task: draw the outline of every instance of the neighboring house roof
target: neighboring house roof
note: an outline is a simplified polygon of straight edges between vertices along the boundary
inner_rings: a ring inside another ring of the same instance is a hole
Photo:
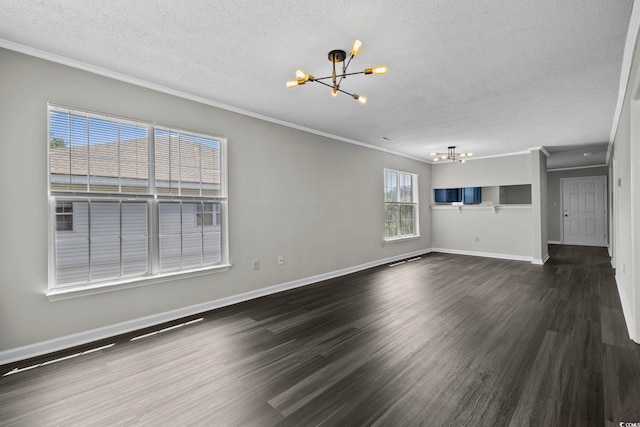
[[[148,140],[144,138],[133,139],[118,141],[50,148],[50,174],[60,177],[97,177],[110,179],[119,178],[126,181],[147,180],[149,172],[148,155]],[[156,182],[179,182],[186,185],[192,184],[220,184],[220,149],[185,139],[178,140],[175,135],[157,136],[155,143],[155,172]]]

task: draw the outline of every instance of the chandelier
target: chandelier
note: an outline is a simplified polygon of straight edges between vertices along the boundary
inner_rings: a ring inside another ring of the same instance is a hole
[[[339,91],[350,96],[362,104],[367,103],[367,98],[354,93],[350,93],[340,88],[342,81],[348,76],[360,74],[370,75],[371,74],[384,74],[388,71],[387,67],[383,65],[378,67],[366,68],[362,71],[356,72],[346,73],[352,59],[359,53],[362,47],[362,42],[356,39],[353,43],[352,48],[347,61],[347,53],[343,50],[333,50],[328,53],[328,58],[333,68],[331,76],[317,78],[300,69],[296,70],[296,79],[287,81],[286,86],[290,88],[305,84],[307,81],[316,82],[329,87],[332,89],[332,96],[336,97]],[[342,63],[342,70],[336,70],[336,64]],[[331,78],[331,84],[324,81]]]
[[[433,156],[437,156],[432,160],[437,161],[450,160],[454,162],[464,163],[465,161],[464,157],[468,157],[472,156],[472,153],[455,153],[455,146],[449,146],[447,153],[443,153],[435,152],[430,154]]]

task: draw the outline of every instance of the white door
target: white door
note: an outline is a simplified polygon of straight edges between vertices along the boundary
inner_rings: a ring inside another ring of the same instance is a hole
[[[606,192],[604,176],[596,177],[568,179],[562,179],[563,209],[563,243],[570,245],[599,246],[606,246],[606,215],[605,196]]]

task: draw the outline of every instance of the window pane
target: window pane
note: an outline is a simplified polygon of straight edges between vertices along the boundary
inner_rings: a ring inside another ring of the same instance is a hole
[[[118,235],[114,237],[103,237],[90,240],[91,262],[91,280],[100,280],[120,277],[120,239]]]
[[[63,231],[55,231],[55,266],[56,284],[62,285],[86,282],[90,279],[89,272],[89,245],[88,222],[88,202],[58,202],[56,206],[57,211],[59,206],[61,210],[71,209],[72,222],[75,222],[75,230]]]
[[[73,202],[56,202],[56,231],[73,231]]]
[[[120,203],[116,202],[90,202],[91,239],[102,237],[107,237],[120,236]]]
[[[67,190],[117,193],[122,192],[148,193],[148,131],[146,126],[128,124],[116,119],[100,118],[87,114],[71,112],[70,110],[52,109],[49,116],[50,181],[52,190]]]
[[[187,195],[197,196],[206,195],[212,196],[221,194],[220,187],[220,141],[174,131],[157,129],[155,133],[156,147],[156,187],[160,193]]]
[[[212,139],[204,138],[200,138],[201,150],[201,180],[202,196],[217,196],[221,195],[221,149],[220,151],[221,146],[219,141]]]
[[[413,202],[413,184],[412,186],[413,177],[411,174],[400,173],[400,202],[409,203]]]
[[[160,235],[176,234],[180,234],[181,230],[181,222],[180,203],[174,203],[164,202],[159,204],[159,227]]]
[[[149,272],[148,245],[148,215],[146,203],[130,203],[124,202],[122,205],[122,274],[125,276],[143,274]]]
[[[69,189],[76,191],[88,191],[88,150],[87,127],[87,121],[84,117],[69,115],[70,147],[70,179],[71,183]]]
[[[385,171],[385,202],[398,202],[398,192],[397,173],[393,171]]]
[[[204,203],[203,226],[208,227],[214,227],[214,217],[217,216],[217,211],[219,207],[219,204],[208,203]],[[215,211],[213,210],[215,205]]]
[[[160,268],[162,271],[179,269],[181,266],[181,235],[168,235],[159,237],[160,247]]]
[[[70,172],[71,168],[70,129],[69,118],[67,114],[60,113],[56,111],[51,111],[49,117],[49,153],[51,190],[69,190],[71,187],[71,179]]]
[[[158,208],[159,212],[159,232],[160,230],[159,243],[160,270],[168,270],[177,269],[181,267],[182,242],[181,241],[181,208],[180,203],[160,203]]]
[[[160,130],[155,130],[155,178],[156,192],[163,194],[171,193],[171,185],[170,152],[171,151],[170,136],[168,132]]]
[[[201,233],[202,229],[202,225],[197,225],[197,212],[202,213],[202,203],[182,203],[182,233]]]
[[[400,235],[410,235],[415,234],[414,221],[414,214],[415,210],[413,205],[400,205]]]
[[[120,247],[120,203],[116,202],[90,202],[90,234],[91,238],[90,243],[91,279],[99,279],[116,278],[120,277],[120,262],[121,258]]]
[[[186,233],[182,235],[182,267],[193,267],[202,265],[202,233]]]
[[[215,264],[221,262],[221,232],[213,232],[211,233],[204,233],[203,238],[203,263],[208,265]]]
[[[386,213],[385,214],[385,237],[394,237],[398,235],[398,205],[387,205],[385,208]]]
[[[148,135],[148,129],[121,123],[120,128],[120,165],[121,187],[122,192],[143,193],[148,193],[149,186]]]
[[[122,238],[122,272],[123,276],[140,275],[149,272],[148,246],[148,238],[145,236],[128,236]]]
[[[93,118],[89,118],[88,123],[89,161],[90,189],[92,191],[119,192],[119,137],[118,124],[114,122]]]

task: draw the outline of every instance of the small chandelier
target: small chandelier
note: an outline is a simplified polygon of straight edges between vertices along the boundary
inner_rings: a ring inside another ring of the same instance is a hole
[[[432,160],[437,161],[450,160],[454,162],[464,163],[465,161],[464,157],[468,157],[472,156],[472,153],[455,153],[455,146],[449,146],[447,153],[443,153],[435,152],[430,154],[433,156],[437,156]]]
[[[367,98],[360,95],[347,92],[341,89],[341,83],[347,76],[359,74],[384,74],[389,70],[385,65],[371,68],[365,68],[364,71],[347,73],[347,69],[351,61],[360,51],[363,43],[359,40],[354,40],[351,51],[347,62],[345,63],[348,54],[343,50],[333,50],[328,53],[328,58],[333,67],[331,76],[317,78],[299,69],[296,72],[296,80],[290,80],[286,82],[286,86],[290,88],[305,84],[308,81],[316,82],[332,88],[332,96],[336,97],[339,91],[352,97],[362,104],[366,104]],[[336,64],[342,63],[342,68],[341,72],[336,70]],[[331,79],[332,84],[321,81]]]

